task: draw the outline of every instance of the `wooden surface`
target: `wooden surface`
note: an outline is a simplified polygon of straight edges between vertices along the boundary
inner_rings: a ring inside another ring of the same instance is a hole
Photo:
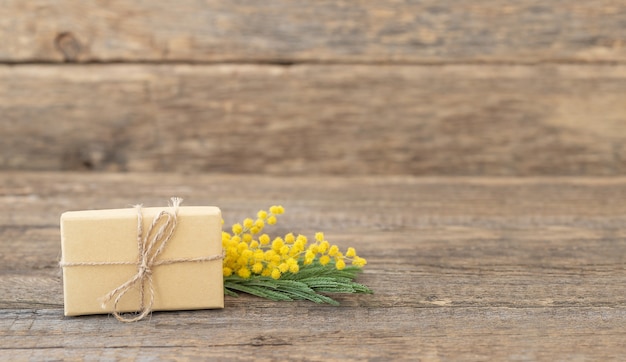
[[[500,176],[589,176],[626,174],[626,5],[623,0],[491,1],[285,1],[140,1],[0,0],[0,170],[80,170],[217,173],[232,172],[284,175],[357,174]]]
[[[622,175],[626,173],[626,65],[604,66],[579,65],[499,66],[456,65],[424,67],[357,65],[302,65],[289,67],[257,65],[97,65],[66,66],[30,65],[0,68],[0,169],[63,170],[225,172],[289,175],[344,174],[477,175]]]
[[[288,0],[252,1],[183,0],[172,3],[164,0],[148,1],[106,1],[36,0],[32,1],[4,0],[0,2],[0,61],[11,62],[113,61],[254,62],[456,62],[460,61],[487,62],[587,61],[620,62],[626,61],[626,6],[622,0],[569,1],[561,0],[547,2],[539,0],[516,1],[498,0],[465,1],[461,0],[393,1],[358,0],[344,1],[322,0],[293,2]]]
[[[297,177],[143,174],[101,174],[5,172],[0,175],[0,275],[0,359],[144,358],[190,359],[202,356],[224,359],[369,360],[606,360],[622,358],[626,351],[626,279],[623,266],[626,255],[626,178],[423,178],[382,176],[360,177]],[[172,194],[186,198],[186,205],[214,204],[222,207],[227,225],[274,203],[283,203],[287,212],[276,227],[277,233],[292,230],[310,233],[322,229],[335,244],[355,247],[369,262],[359,280],[373,288],[376,294],[340,296],[341,307],[321,306],[309,303],[268,302],[254,297],[226,298],[225,310],[154,313],[150,320],[126,326],[107,316],[63,318],[61,277],[56,264],[60,254],[58,217],[65,210],[120,207],[139,202],[152,206],[162,205]]]

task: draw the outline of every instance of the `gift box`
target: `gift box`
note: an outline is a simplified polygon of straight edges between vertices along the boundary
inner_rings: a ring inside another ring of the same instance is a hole
[[[179,199],[174,199],[173,205],[165,208],[143,208],[139,206],[125,209],[78,211],[66,212],[61,217],[62,258],[65,316],[112,313],[121,320],[132,321],[140,319],[154,310],[180,310],[224,308],[222,261],[221,228],[221,211],[216,207],[179,207]],[[137,312],[134,317],[123,317],[123,312]]]

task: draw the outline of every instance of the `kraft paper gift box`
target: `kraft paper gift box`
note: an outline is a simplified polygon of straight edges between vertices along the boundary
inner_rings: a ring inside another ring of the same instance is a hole
[[[143,308],[154,310],[180,310],[224,308],[221,232],[221,211],[216,207],[176,207],[135,208],[65,212],[61,217],[62,257],[65,315],[69,316],[93,314],[135,312],[142,309],[141,297],[143,293]],[[158,215],[162,216],[149,235],[150,227]],[[165,240],[170,230],[172,231],[170,240]],[[143,242],[144,258],[140,256]],[[141,273],[142,263],[145,268]],[[115,299],[119,299],[116,307]]]

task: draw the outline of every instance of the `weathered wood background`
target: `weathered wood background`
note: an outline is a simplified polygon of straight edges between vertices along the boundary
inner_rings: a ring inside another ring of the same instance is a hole
[[[345,174],[468,175],[626,175],[626,5],[623,0],[572,1],[449,0],[399,1],[194,1],[100,1],[0,0],[0,170],[74,170],[268,173],[280,175]]]
[[[619,360],[626,354],[626,243],[626,2],[622,0],[421,0],[367,1],[211,0],[145,1],[0,0],[0,360],[158,359],[297,360]],[[214,204],[221,207],[229,224],[272,204],[281,203],[288,209],[277,231],[324,232],[342,247],[353,246],[370,262],[359,280],[373,288],[376,294],[340,296],[341,307],[264,301],[254,297],[226,298],[225,310],[155,313],[149,321],[125,326],[109,316],[63,318],[58,215],[67,210],[122,207],[138,201],[156,207],[174,194],[187,198],[187,205]]]

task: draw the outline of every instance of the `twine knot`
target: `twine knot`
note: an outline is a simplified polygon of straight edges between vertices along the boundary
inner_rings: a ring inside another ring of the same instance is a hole
[[[123,322],[132,322],[141,320],[151,312],[154,301],[154,290],[152,280],[152,266],[160,265],[154,261],[164,249],[168,242],[173,236],[177,223],[177,215],[182,199],[174,197],[171,200],[170,210],[163,210],[154,218],[146,234],[143,233],[143,226],[142,205],[137,205],[133,206],[137,209],[137,236],[138,250],[137,273],[124,283],[107,294],[104,298],[102,304],[103,309],[112,299],[114,302],[113,315],[119,320]],[[120,314],[117,310],[117,306],[122,297],[136,285],[139,285],[140,297],[140,306],[138,312],[135,316],[127,317]],[[148,287],[149,295],[148,304],[145,303],[145,294],[146,286]]]
[[[145,274],[152,274],[152,272],[151,268],[144,262],[140,265],[138,274],[144,275]]]

